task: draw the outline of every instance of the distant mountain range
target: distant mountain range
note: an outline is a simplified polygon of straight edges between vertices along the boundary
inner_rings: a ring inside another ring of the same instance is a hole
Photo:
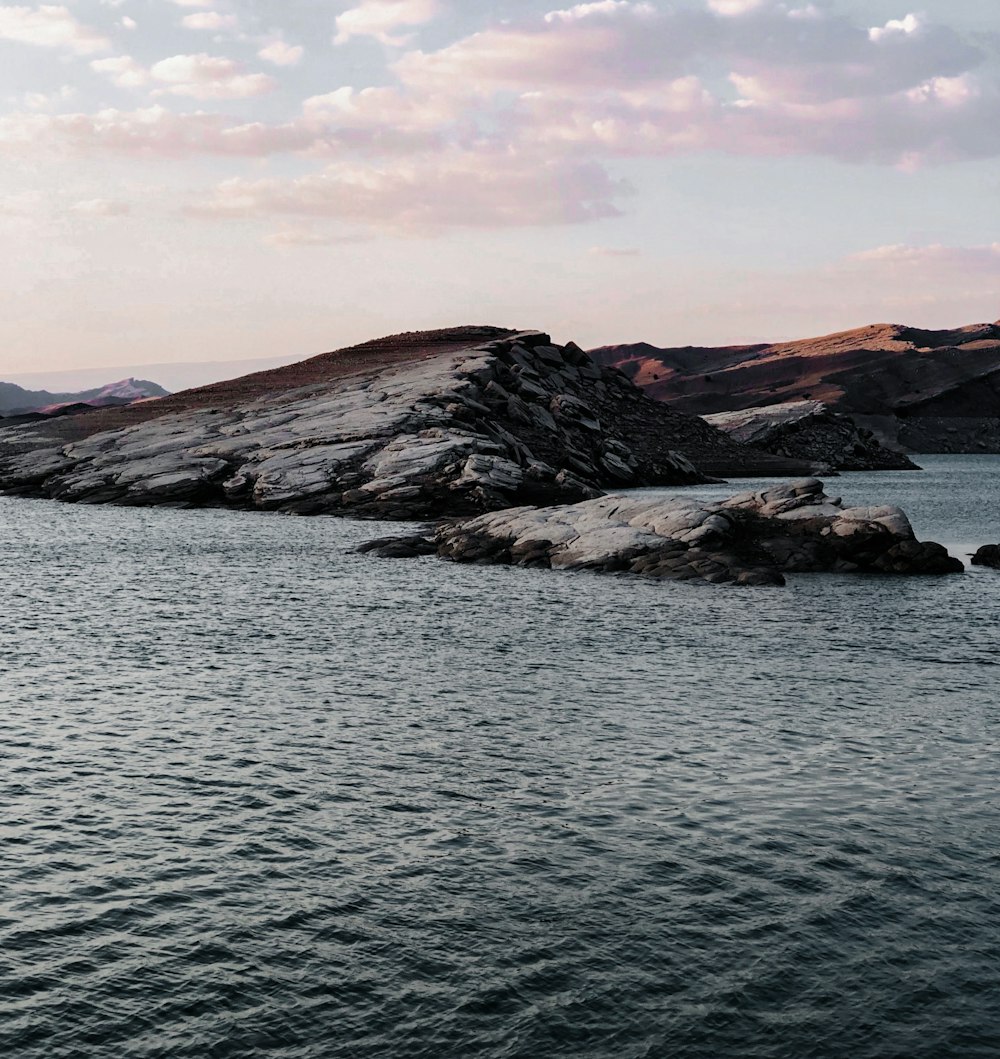
[[[44,390],[29,390],[12,383],[0,382],[0,416],[7,418],[34,414],[39,415],[51,415],[68,414],[95,408],[130,405],[138,401],[169,396],[168,391],[153,382],[129,378],[95,388],[73,393],[55,393]]]
[[[873,430],[884,442],[923,452],[1000,452],[1000,322],[935,331],[890,324],[880,324],[801,341],[739,346],[661,348],[645,343],[601,347],[590,352],[598,363],[619,368],[648,393],[677,410],[701,416],[803,402],[818,402],[833,412],[849,415],[859,424]]]

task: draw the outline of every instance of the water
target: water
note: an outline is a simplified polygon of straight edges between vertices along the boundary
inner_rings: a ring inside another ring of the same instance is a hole
[[[2,614],[0,658],[0,1054],[18,1059],[398,1059],[589,1059],[987,1057],[1000,1053],[1000,795],[997,788],[1000,574],[982,570],[940,580],[794,576],[785,590],[751,590],[357,557],[349,548],[386,527],[219,512],[136,511],[0,499]],[[926,458],[927,474],[849,475],[830,484],[853,500],[903,502],[922,535],[963,547],[1000,540],[1000,459]]]

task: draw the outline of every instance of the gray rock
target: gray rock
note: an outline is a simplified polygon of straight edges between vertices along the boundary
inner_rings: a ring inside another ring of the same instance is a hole
[[[438,556],[455,561],[540,566],[555,569],[629,573],[655,580],[681,580],[746,586],[781,585],[788,572],[865,572],[899,575],[959,573],[964,567],[939,544],[916,541],[906,516],[897,508],[846,508],[841,500],[824,495],[820,484],[808,479],[715,503],[688,497],[604,496],[572,505],[547,507],[519,507],[441,525],[435,535]]]
[[[360,517],[425,518],[468,515],[531,503],[564,503],[600,496],[602,485],[693,483],[705,479],[675,443],[691,437],[707,451],[736,454],[737,446],[697,418],[678,415],[647,399],[620,373],[599,371],[578,347],[558,347],[540,332],[521,332],[372,370],[276,392],[240,404],[173,411],[121,429],[92,434],[70,444],[60,443],[50,424],[28,424],[0,430],[0,492],[88,503],[211,505],[306,513],[354,514]],[[634,396],[642,406],[619,421],[614,410]]]

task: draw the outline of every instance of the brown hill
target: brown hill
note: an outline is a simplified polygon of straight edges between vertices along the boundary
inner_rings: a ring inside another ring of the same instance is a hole
[[[935,331],[884,323],[806,340],[742,346],[659,348],[644,343],[603,347],[591,352],[598,363],[618,367],[651,395],[682,411],[700,415],[812,400],[880,428],[883,435],[918,448],[934,443],[949,451],[965,445],[971,451],[1000,450],[1000,324],[992,323]]]

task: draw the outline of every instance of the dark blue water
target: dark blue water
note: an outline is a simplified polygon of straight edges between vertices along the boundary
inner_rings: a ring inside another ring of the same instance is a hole
[[[783,590],[744,591],[606,577],[374,560],[348,550],[385,527],[218,512],[137,511],[0,500],[0,1055],[23,1059],[249,1059],[725,1057],[994,1058],[1000,1051],[1000,792],[998,786],[1000,574],[979,570],[940,581],[798,576]],[[831,484],[855,501],[902,501],[923,534],[962,547],[1000,540],[1000,458],[929,459],[925,475],[848,476]]]

